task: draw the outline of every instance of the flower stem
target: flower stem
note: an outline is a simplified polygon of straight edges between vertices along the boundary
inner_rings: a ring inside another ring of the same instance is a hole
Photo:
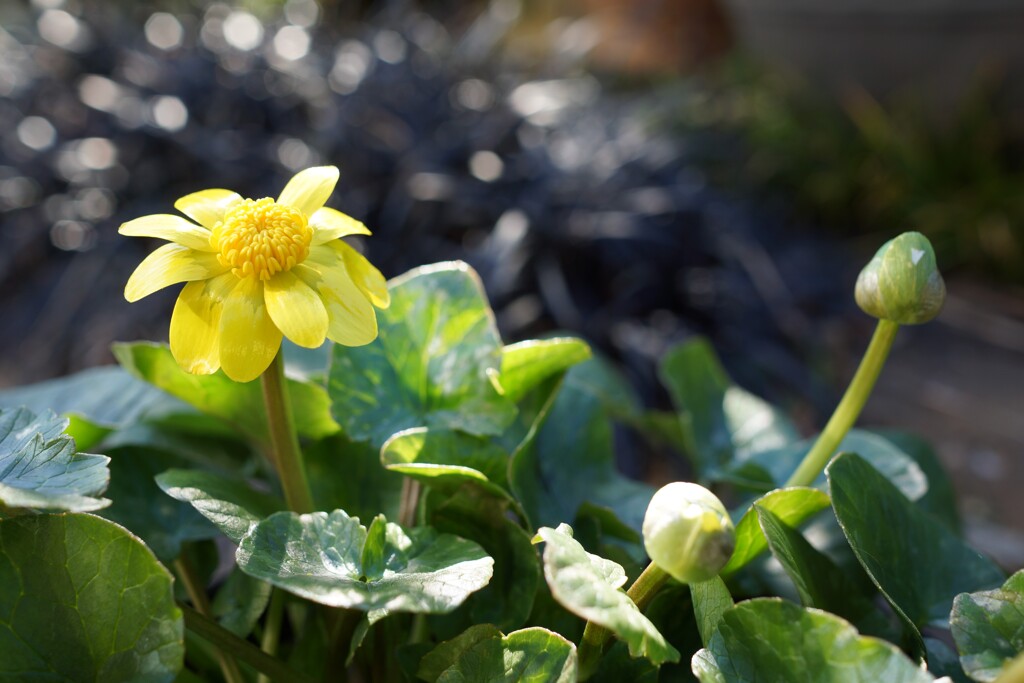
[[[281,590],[273,587],[261,641],[261,650],[271,656],[276,655],[278,648],[283,616],[285,600],[285,593]],[[258,683],[270,683],[270,678],[265,674],[261,673],[258,678]]]
[[[314,508],[291,411],[291,407],[286,390],[283,354],[281,350],[261,377],[261,381],[271,444],[272,459],[280,480],[287,504],[292,511],[302,514],[312,512]]]
[[[405,527],[411,527],[415,525],[420,489],[420,483],[410,477],[405,477],[401,491],[398,523]]]
[[[784,487],[809,486],[816,480],[860,414],[873,388],[891,349],[900,324],[880,318],[867,350],[852,380],[839,404],[815,443],[787,482]]]
[[[314,679],[295,671],[279,660],[265,653],[254,645],[225,629],[216,622],[201,614],[196,610],[187,605],[178,603],[183,612],[186,627],[195,634],[214,644],[220,649],[252,667],[256,671],[267,676],[276,683],[317,683]]]
[[[181,555],[173,561],[174,568],[197,612],[206,617],[211,614],[211,607],[202,582],[196,574],[192,565],[183,551]],[[236,661],[227,651],[217,647],[214,651],[226,683],[246,683]]]
[[[588,621],[578,649],[579,679],[584,680],[595,673],[604,648],[612,634],[607,628]],[[627,596],[633,600],[639,610],[643,611],[670,577],[666,572],[652,562],[646,568],[637,578],[626,592]]]

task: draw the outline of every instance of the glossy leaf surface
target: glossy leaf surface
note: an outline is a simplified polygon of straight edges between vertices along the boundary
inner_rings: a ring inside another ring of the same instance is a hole
[[[459,652],[452,663],[435,678],[424,678],[439,683],[573,683],[576,679],[576,648],[572,643],[556,633],[542,628],[535,627],[513,632],[506,636],[499,634],[484,637],[488,632],[481,630],[473,633],[473,643]],[[432,662],[432,668],[421,672],[432,673],[437,664]],[[468,644],[470,638],[464,638],[460,645]]]
[[[0,505],[10,508],[56,511],[62,510],[83,512],[100,509],[110,504],[109,500],[100,497],[107,487],[110,475],[107,456],[77,453],[74,440],[64,433],[69,420],[60,418],[49,412],[37,415],[24,408],[0,410]]]
[[[817,489],[795,487],[773,491],[756,500],[753,505],[769,510],[780,518],[785,524],[795,527],[828,507],[830,502],[828,496]],[[728,577],[749,563],[768,547],[759,523],[756,510],[752,506],[742,517],[736,527],[736,546],[732,556],[722,571],[722,575]]]
[[[234,543],[239,543],[252,527],[266,517],[284,508],[283,502],[272,496],[256,491],[242,480],[200,470],[171,469],[156,476],[157,485],[168,495],[177,500],[188,503],[215,525]]]
[[[191,405],[205,414],[221,419],[233,426],[239,433],[253,439],[264,441],[268,438],[262,392],[259,382],[236,383],[221,372],[211,375],[192,375],[180,368],[165,345],[146,343],[122,344],[114,344],[112,350],[119,363],[132,374]],[[286,383],[297,432],[303,438],[323,438],[338,431],[339,427],[330,414],[330,401],[324,389],[318,384],[288,379]]]
[[[390,282],[391,306],[378,314],[379,336],[375,342],[361,347],[334,346],[328,386],[333,405],[331,410],[351,438],[369,441],[378,447],[395,433],[415,427],[454,429],[477,435],[500,434],[517,413],[513,402],[499,394],[487,374],[500,371],[502,346],[491,311],[476,273],[462,262],[453,262],[418,268]]]
[[[239,567],[248,574],[300,596],[323,604],[366,611],[379,610],[431,613],[444,613],[456,609],[471,593],[484,587],[491,579],[493,562],[476,543],[421,527],[408,532],[378,516],[368,529],[342,511],[337,510],[329,514],[322,512],[303,515],[287,512],[277,513],[258,523],[241,541],[236,556]]]
[[[562,606],[578,616],[606,628],[626,642],[633,657],[645,657],[656,665],[679,660],[680,655],[664,638],[621,588],[626,581],[626,575],[622,567],[616,563],[587,552],[572,536],[572,530],[566,525],[561,525],[558,529],[540,528],[537,537],[546,543],[544,551],[544,574],[553,596]]]
[[[709,646],[695,654],[691,663],[694,674],[704,683],[770,683],[799,680],[821,683],[858,683],[864,681],[884,681],[888,683],[931,683],[935,678],[921,669],[895,646],[882,640],[859,635],[854,627],[844,620],[823,611],[804,608],[776,597],[744,601],[724,613],[720,625]]]
[[[835,514],[850,545],[866,572],[918,640],[918,647],[923,650],[918,629],[930,623],[945,624],[954,598],[958,593],[996,586],[1004,580],[1003,574],[990,560],[968,546],[940,523],[916,507],[893,484],[866,461],[855,454],[845,453],[834,459],[826,469]]]
[[[0,680],[62,683],[76,681],[171,683],[182,666],[184,652],[182,615],[173,600],[172,577],[140,541],[118,525],[88,514],[26,516],[0,521],[0,653]]]
[[[996,680],[1006,665],[1024,651],[1024,569],[1013,575],[998,589],[958,595],[954,601],[950,621],[950,625],[963,668],[973,680],[987,682]]]

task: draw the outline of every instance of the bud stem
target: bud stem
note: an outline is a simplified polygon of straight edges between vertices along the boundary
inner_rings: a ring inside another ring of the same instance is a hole
[[[288,396],[286,392],[283,353],[279,350],[275,358],[261,377],[261,381],[267,416],[267,421],[271,444],[271,457],[278,474],[289,510],[302,514],[312,512],[314,507],[295,428]]]
[[[859,416],[874,386],[892,347],[899,325],[891,320],[880,319],[867,350],[841,401],[815,443],[783,487],[810,486],[818,477]]]
[[[595,673],[604,648],[611,636],[611,631],[588,620],[578,650],[579,680],[585,680]],[[669,578],[669,574],[651,562],[632,584],[626,593],[637,606],[642,612]]]

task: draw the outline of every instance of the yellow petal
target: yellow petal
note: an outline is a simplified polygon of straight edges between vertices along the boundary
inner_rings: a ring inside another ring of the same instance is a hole
[[[150,237],[164,239],[192,249],[211,252],[216,250],[210,243],[210,230],[195,224],[178,216],[167,214],[159,214],[140,217],[119,226],[118,232],[123,235],[138,237]]]
[[[379,270],[370,263],[366,258],[353,248],[343,242],[337,242],[336,247],[341,253],[347,270],[354,283],[363,291],[374,305],[383,309],[387,309],[391,303],[386,280]]]
[[[192,374],[211,374],[220,368],[219,345],[219,331],[224,298],[237,281],[237,277],[229,272],[212,279],[187,283],[176,301],[170,324],[170,346],[172,354],[180,367]]]
[[[377,323],[374,309],[369,300],[353,282],[346,272],[342,261],[337,261],[332,268],[308,259],[292,270],[298,277],[319,293],[328,313],[328,326],[327,337],[339,344],[347,346],[361,346],[371,342],[377,337]]]
[[[318,293],[289,270],[277,274],[264,283],[264,298],[268,312],[273,322],[287,338],[300,346],[311,348],[316,348],[323,344],[328,330],[328,313]]]
[[[349,235],[370,235],[370,232],[363,223],[337,210],[327,207],[322,207],[309,218],[309,226],[314,230],[311,244],[314,246],[323,244],[341,237]]]
[[[257,378],[265,371],[279,351],[282,335],[280,331],[272,322],[264,304],[263,283],[255,277],[237,278],[237,282],[224,298],[220,324],[220,338],[219,351],[221,366],[228,377],[237,382],[247,382]]]
[[[236,204],[243,200],[241,196],[232,191],[224,189],[209,189],[190,194],[180,198],[174,204],[175,208],[190,217],[201,225],[211,230],[222,220],[225,213]]]
[[[306,169],[293,176],[281,193],[278,199],[278,203],[294,207],[309,217],[318,211],[326,202],[335,188],[339,175],[338,169],[333,166],[325,166]]]
[[[130,277],[125,288],[125,298],[130,302],[136,301],[165,287],[181,282],[207,279],[225,272],[228,268],[219,263],[215,254],[197,251],[177,244],[172,243],[160,247],[144,259]]]

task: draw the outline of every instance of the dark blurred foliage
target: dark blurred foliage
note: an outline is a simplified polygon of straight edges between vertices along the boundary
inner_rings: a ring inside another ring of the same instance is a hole
[[[668,131],[651,125],[678,111],[685,89],[613,93],[577,66],[586,42],[572,23],[563,26],[545,63],[517,63],[500,46],[518,16],[516,3],[494,2],[469,21],[462,7],[458,33],[425,13],[395,3],[354,23],[319,13],[312,0],[297,0],[254,14],[220,4],[156,14],[145,4],[83,1],[62,7],[4,6],[0,36],[0,289],[2,383],[27,382],[107,361],[111,339],[165,339],[174,290],[130,306],[122,298],[123,282],[156,243],[117,236],[119,223],[144,214],[169,213],[174,198],[207,187],[228,187],[251,197],[274,196],[294,171],[320,163],[337,164],[343,176],[330,204],[363,220],[376,234],[361,245],[388,277],[429,262],[462,257],[480,271],[508,342],[564,329],[583,336],[621,363],[650,404],[665,405],[654,367],[668,345],[698,333],[711,337],[737,381],[775,401],[803,398],[823,412],[831,403],[821,372],[837,317],[851,309],[853,270],[836,246],[789,227],[783,210],[741,200],[710,187],[695,159],[704,159],[717,140],[697,132]]]
[[[848,235],[860,235],[865,244],[879,244],[909,229],[928,234],[945,269],[962,268],[989,281],[1024,284],[1024,155],[1024,130],[1019,123],[1019,111],[1000,101],[1001,84],[998,72],[980,74],[975,87],[958,105],[939,111],[911,93],[880,100],[861,89],[848,87],[843,97],[833,98],[790,73],[770,70],[741,60],[731,60],[707,80],[703,98],[690,100],[678,119],[691,129],[741,138],[740,143],[723,145],[731,152],[708,160],[708,167],[720,166],[720,177],[744,186],[748,192],[783,192],[795,198],[810,219]]]

